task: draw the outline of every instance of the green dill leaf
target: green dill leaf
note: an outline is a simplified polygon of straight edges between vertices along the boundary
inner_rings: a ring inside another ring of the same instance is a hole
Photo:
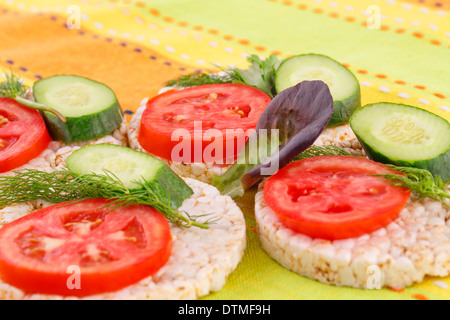
[[[208,228],[209,221],[201,223],[195,220],[171,207],[170,195],[157,183],[143,180],[136,182],[143,188],[130,190],[112,173],[105,170],[103,175],[94,173],[76,176],[67,170],[54,171],[50,173],[32,169],[14,171],[14,176],[0,176],[0,208],[16,203],[39,200],[43,200],[52,203],[59,203],[74,200],[80,200],[92,198],[102,198],[113,200],[109,205],[112,210],[120,207],[139,204],[151,206],[160,212],[172,223],[185,227],[196,226],[202,228]]]
[[[322,156],[327,156],[332,155],[336,156],[340,155],[345,156],[351,156],[351,154],[344,149],[333,145],[317,146],[313,145],[296,157],[295,156],[294,161],[300,160],[313,157]]]
[[[272,55],[263,60],[258,55],[252,55],[247,58],[247,60],[250,64],[249,69],[242,69],[234,68],[222,69],[222,73],[194,73],[182,76],[176,79],[167,82],[165,86],[189,87],[208,84],[233,83],[249,85],[255,87],[269,95],[272,99],[276,94],[274,77],[275,79],[275,72],[280,63],[276,55]]]
[[[25,95],[25,94],[29,88],[29,87],[24,84],[23,83],[16,75],[11,72],[10,74],[4,73],[5,77],[5,82],[4,80],[1,84],[0,82],[0,97],[14,99],[21,96]]]
[[[222,76],[217,74],[195,73],[191,73],[193,74],[184,75],[176,79],[168,81],[166,84],[167,86],[188,87],[203,85],[210,84],[231,83],[231,79],[226,75]]]
[[[440,202],[450,209],[450,207],[446,200],[450,198],[450,192],[447,185],[443,181],[441,177],[433,174],[427,170],[413,167],[407,167],[397,166],[389,164],[385,164],[387,167],[404,175],[392,173],[393,174],[380,174],[374,175],[386,179],[391,184],[399,187],[411,189],[413,196],[417,199],[430,198]],[[325,146],[312,146],[295,158],[294,161],[300,160],[313,157],[332,155],[339,156],[353,156],[344,149],[334,145],[327,145]]]
[[[23,105],[36,110],[49,112],[53,114],[60,119],[64,124],[67,120],[61,113],[54,109],[30,100],[23,97],[30,88],[24,84],[15,74],[11,72],[10,74],[5,73],[5,81],[0,83],[0,97],[12,99]]]
[[[430,198],[440,202],[450,209],[450,205],[446,203],[446,199],[450,199],[450,193],[447,189],[447,187],[440,176],[434,175],[427,170],[413,167],[403,167],[392,165],[385,165],[396,171],[404,174],[405,175],[391,174],[385,174],[375,175],[385,178],[393,185],[410,189],[415,197],[417,199]]]

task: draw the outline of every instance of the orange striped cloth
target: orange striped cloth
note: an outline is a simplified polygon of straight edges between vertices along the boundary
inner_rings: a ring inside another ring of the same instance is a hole
[[[218,71],[218,67],[247,66],[246,57],[253,53],[263,56],[274,54],[284,58],[297,54],[314,52],[328,55],[341,62],[356,75],[361,84],[362,104],[384,101],[408,104],[427,109],[450,120],[450,1],[444,0],[245,0],[212,1],[208,0],[155,0],[149,1],[113,0],[0,0],[0,70],[12,70],[31,84],[38,79],[58,74],[74,74],[88,77],[107,84],[116,92],[121,105],[130,117],[143,98],[154,96],[167,81],[181,75],[198,71]],[[450,278],[440,279],[428,278],[422,283],[400,291],[388,290],[361,290],[328,286],[299,276],[283,269],[261,250],[255,231],[253,212],[254,189],[237,201],[242,205],[248,224],[248,246],[245,257],[221,291],[205,298],[212,299],[450,299]]]

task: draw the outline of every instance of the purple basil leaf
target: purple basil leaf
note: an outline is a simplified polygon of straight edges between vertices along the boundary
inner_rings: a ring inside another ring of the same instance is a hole
[[[304,81],[296,85],[280,92],[268,105],[260,117],[254,135],[249,140],[256,138],[259,142],[263,141],[260,133],[267,133],[266,144],[270,145],[271,137],[272,129],[278,129],[278,138],[279,150],[267,159],[258,158],[258,163],[250,164],[239,158],[237,162],[230,167],[224,175],[213,179],[213,183],[222,193],[234,197],[242,195],[244,191],[259,181],[265,176],[274,174],[279,169],[290,163],[295,157],[312,145],[327,125],[333,113],[333,99],[327,85],[321,81]],[[253,152],[261,152],[250,148],[248,142],[239,156],[249,156]],[[266,146],[269,151],[271,146]]]
[[[321,81],[303,81],[295,86],[280,92],[264,111],[260,117],[256,129],[256,134],[261,129],[270,129],[274,128],[279,129],[279,133],[281,146],[278,154],[274,155],[272,160],[279,161],[279,169],[288,164],[299,154],[312,145],[327,125],[333,112],[333,99],[327,85]],[[271,164],[260,165],[247,173],[250,177],[255,178],[261,177],[261,168],[267,167]]]

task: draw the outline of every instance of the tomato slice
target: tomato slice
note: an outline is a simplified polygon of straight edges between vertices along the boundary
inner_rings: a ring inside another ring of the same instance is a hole
[[[4,98],[0,98],[0,172],[6,172],[14,169],[28,162],[42,153],[47,147],[51,139],[45,125],[44,121],[38,111],[26,107],[11,99]]]
[[[246,140],[245,133],[249,130],[254,129],[262,112],[271,100],[269,96],[254,87],[238,84],[217,84],[197,86],[181,90],[172,90],[159,95],[148,101],[146,108],[143,113],[139,133],[138,140],[142,147],[150,153],[159,157],[176,162],[201,162],[223,164],[229,164],[233,163]],[[185,138],[190,149],[190,154],[185,154],[187,148],[175,153],[177,157],[172,157],[172,150]],[[181,138],[171,138],[178,128],[187,134]]]
[[[27,292],[76,296],[83,296],[119,290],[140,280],[154,273],[164,265],[170,256],[171,246],[170,226],[165,217],[154,208],[141,205],[119,208],[113,211],[105,208],[109,201],[104,199],[89,199],[77,202],[57,204],[37,211],[15,221],[0,229],[0,275],[2,280]]]
[[[396,219],[410,196],[410,190],[393,186],[384,179],[373,175],[393,172],[381,164],[366,159],[346,156],[322,156],[294,162],[283,168],[267,180],[264,186],[264,198],[269,207],[275,212],[285,226],[297,232],[316,238],[332,240],[357,237],[374,231],[387,225]]]

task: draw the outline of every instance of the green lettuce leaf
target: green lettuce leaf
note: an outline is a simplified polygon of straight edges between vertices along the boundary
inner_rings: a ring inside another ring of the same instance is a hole
[[[247,61],[251,63],[250,67],[247,69],[234,69],[230,70],[229,75],[233,83],[239,83],[248,85],[253,86],[264,92],[273,98],[276,94],[274,77],[275,79],[275,72],[281,62],[278,59],[275,55],[270,55],[266,60],[262,60],[256,55],[252,55],[247,58]]]

